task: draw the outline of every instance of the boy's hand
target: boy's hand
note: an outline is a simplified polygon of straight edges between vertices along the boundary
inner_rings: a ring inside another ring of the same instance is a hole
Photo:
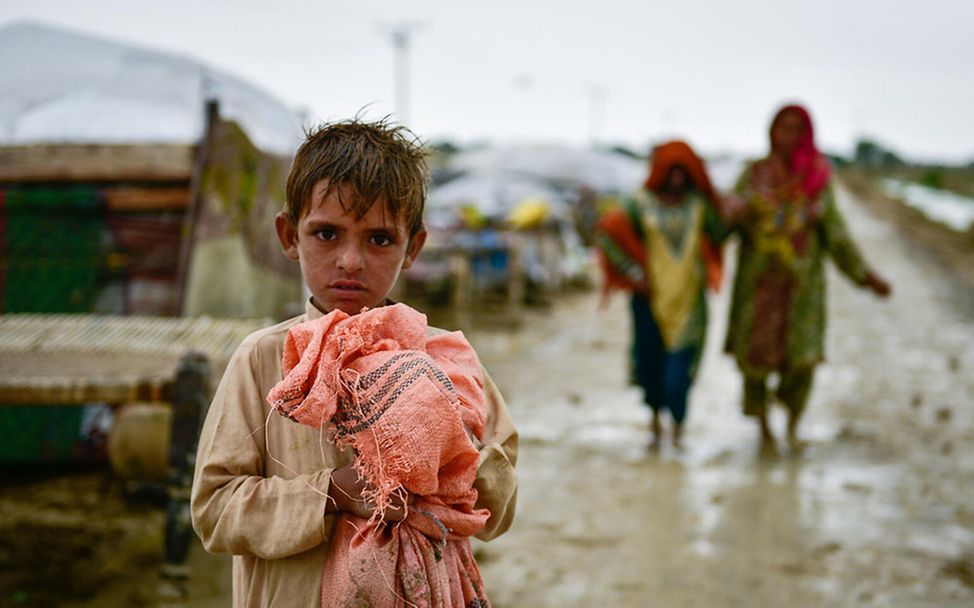
[[[365,481],[360,479],[357,471],[351,466],[346,466],[332,471],[330,480],[326,510],[326,514],[338,511],[345,511],[366,519],[371,518],[375,510],[375,505],[361,497],[362,493],[368,487]],[[398,522],[405,518],[406,512],[404,501],[400,496],[394,495],[391,503],[381,515],[381,520],[389,522]],[[411,494],[405,502],[411,503],[413,498]]]

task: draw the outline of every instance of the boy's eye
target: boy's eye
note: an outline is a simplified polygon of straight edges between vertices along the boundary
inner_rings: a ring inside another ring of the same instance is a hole
[[[379,233],[381,234],[375,234],[370,237],[370,241],[375,245],[382,246],[387,246],[393,244],[394,241],[390,235]]]
[[[315,235],[321,240],[330,241],[336,238],[336,231],[332,229],[326,228],[325,229],[321,229],[315,232]]]

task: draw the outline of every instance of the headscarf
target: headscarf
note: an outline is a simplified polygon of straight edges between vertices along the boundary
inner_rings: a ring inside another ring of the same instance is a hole
[[[814,127],[809,113],[802,105],[792,104],[783,107],[776,113],[769,130],[769,139],[773,137],[774,128],[786,113],[793,113],[801,119],[804,125],[804,131],[791,157],[792,170],[801,177],[801,189],[810,199],[814,199],[828,183],[831,172],[828,160],[816,147],[814,141]]]
[[[667,176],[672,167],[679,165],[686,169],[694,185],[715,207],[719,206],[719,200],[709,178],[703,162],[686,142],[674,139],[654,148],[652,156],[650,174],[644,184],[645,188],[656,193],[660,192],[665,184]]]
[[[667,176],[672,167],[680,165],[688,172],[695,188],[705,196],[717,212],[722,214],[721,201],[710,180],[703,161],[684,140],[672,140],[654,147],[652,156],[650,174],[644,184],[645,188],[658,194],[665,185]],[[701,242],[701,252],[705,265],[708,285],[714,292],[718,291],[723,277],[723,261],[721,248],[705,236]]]

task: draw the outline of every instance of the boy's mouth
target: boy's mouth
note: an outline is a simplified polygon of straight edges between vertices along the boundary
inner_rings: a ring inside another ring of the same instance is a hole
[[[337,280],[330,283],[328,288],[340,294],[355,295],[360,293],[366,290],[366,286],[357,281],[351,280]]]

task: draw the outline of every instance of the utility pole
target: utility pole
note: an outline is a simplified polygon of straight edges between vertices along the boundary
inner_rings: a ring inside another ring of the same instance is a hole
[[[606,89],[603,85],[597,84],[589,84],[587,88],[589,105],[589,131],[590,147],[595,148],[597,147],[601,138],[604,127],[606,108],[607,94]]]
[[[383,29],[391,36],[394,52],[394,95],[395,113],[399,123],[408,126],[410,121],[409,92],[410,79],[409,74],[409,55],[411,36],[415,30],[419,28],[421,24],[417,22],[399,22],[392,24],[384,24]]]

